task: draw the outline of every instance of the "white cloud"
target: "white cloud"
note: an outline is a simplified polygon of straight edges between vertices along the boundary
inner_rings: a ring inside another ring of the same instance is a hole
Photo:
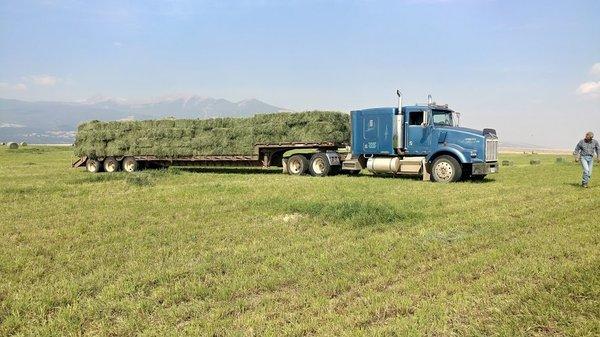
[[[0,90],[17,91],[23,91],[27,90],[27,86],[26,85],[22,83],[12,84],[4,82],[0,82]]]
[[[590,73],[594,75],[600,75],[600,62],[596,63],[591,67]]]
[[[122,42],[116,41],[112,44],[116,47],[119,48],[124,46],[124,44]]]
[[[593,81],[591,82],[586,82],[581,84],[577,90],[577,93],[581,95],[600,95],[600,81],[595,82]]]
[[[32,75],[28,77],[34,84],[44,86],[53,86],[60,80],[57,77],[49,75]]]

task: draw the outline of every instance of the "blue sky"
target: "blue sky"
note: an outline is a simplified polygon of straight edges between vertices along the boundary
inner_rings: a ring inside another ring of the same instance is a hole
[[[193,94],[237,100],[255,98],[293,110],[322,109],[350,110],[367,107],[395,105],[395,88],[405,92],[405,103],[424,102],[427,94],[463,113],[463,124],[475,127],[496,127],[505,140],[557,147],[570,147],[588,128],[600,135],[600,1],[494,1],[490,0],[322,1],[250,1],[12,1],[0,0],[0,97],[30,100],[52,100],[75,101],[98,95],[136,100],[143,100],[173,95]]]

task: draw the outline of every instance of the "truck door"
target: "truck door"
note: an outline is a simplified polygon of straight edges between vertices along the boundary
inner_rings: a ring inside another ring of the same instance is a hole
[[[408,154],[421,155],[425,155],[429,153],[431,129],[427,120],[427,111],[416,110],[408,112],[407,127],[407,139],[406,146]]]

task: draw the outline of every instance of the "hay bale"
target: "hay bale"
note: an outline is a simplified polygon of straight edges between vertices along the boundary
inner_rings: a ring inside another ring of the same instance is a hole
[[[29,145],[25,142],[21,142],[20,145],[21,146],[23,147]]]
[[[291,142],[314,142],[327,141],[343,143],[350,141],[350,126],[349,115],[340,112],[314,111],[312,112],[260,114],[250,118],[215,118],[202,120],[198,119],[191,120],[187,119],[175,120],[171,119],[136,121],[121,121],[107,122],[93,121],[79,125],[74,148],[75,155],[93,157],[135,155],[151,155],[171,157],[199,155],[215,155],[234,154],[247,155],[252,154],[254,143]]]
[[[511,162],[507,160],[503,160],[502,162],[502,166],[510,166],[511,164]]]
[[[539,160],[530,160],[530,165],[537,165],[541,164],[541,161]]]
[[[18,149],[19,145],[15,142],[9,142],[8,144],[7,142],[7,147],[10,149]]]

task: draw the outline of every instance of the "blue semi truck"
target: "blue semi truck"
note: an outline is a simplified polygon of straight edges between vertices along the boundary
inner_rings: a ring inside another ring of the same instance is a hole
[[[452,182],[464,179],[482,180],[486,175],[498,172],[498,138],[495,129],[476,130],[458,126],[459,114],[445,106],[433,103],[429,95],[427,104],[408,106],[402,106],[402,94],[398,91],[398,107],[366,109],[351,111],[352,134],[351,155],[342,164],[342,168],[348,170],[366,169],[375,173],[408,174],[421,174],[426,180],[431,179],[438,182]]]
[[[440,182],[453,182],[463,179],[482,180],[486,175],[498,172],[498,138],[495,129],[476,130],[458,126],[459,114],[444,105],[436,105],[429,96],[426,104],[402,107],[402,94],[398,91],[398,106],[351,111],[351,125],[352,129],[351,144],[341,144],[325,140],[316,142],[263,143],[254,145],[253,155],[222,155],[181,157],[133,156],[95,158],[81,157],[72,167],[85,166],[89,172],[113,172],[121,169],[130,173],[146,167],[191,166],[233,167],[238,166],[271,167],[282,167],[284,174],[326,176],[340,173],[357,174],[364,170],[377,174],[406,175],[419,175],[425,180]]]

